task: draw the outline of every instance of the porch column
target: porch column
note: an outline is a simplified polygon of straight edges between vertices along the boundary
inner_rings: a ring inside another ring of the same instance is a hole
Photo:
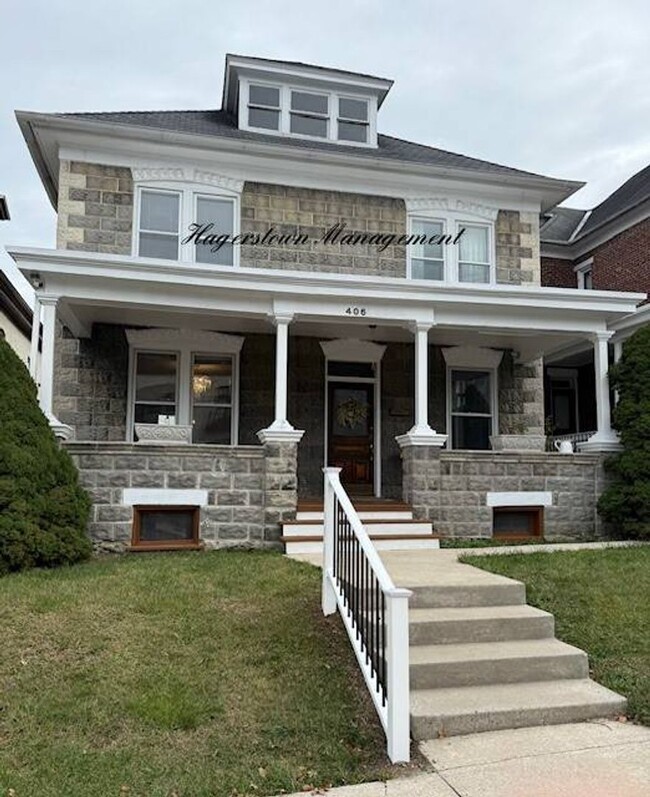
[[[258,436],[262,443],[271,442],[298,442],[304,434],[304,430],[296,430],[289,422],[287,418],[288,353],[288,333],[289,325],[293,317],[292,315],[275,315],[273,319],[276,329],[275,400],[275,417],[273,422],[269,427],[258,432]]]
[[[595,333],[593,337],[594,351],[595,383],[595,392],[597,416],[597,432],[586,441],[578,446],[580,450],[586,452],[605,452],[618,450],[620,446],[618,436],[611,426],[611,414],[608,372],[609,365],[608,358],[608,343],[613,333],[606,331]]]
[[[401,447],[408,445],[431,445],[441,448],[446,442],[447,436],[438,433],[429,426],[428,417],[428,333],[432,324],[417,322],[412,327],[415,338],[415,422],[410,431],[395,438]]]
[[[40,336],[41,314],[41,304],[37,295],[34,300],[31,336],[31,342],[29,360],[29,371],[34,381],[38,384],[38,347]]]
[[[42,342],[42,355],[40,361],[40,381],[38,395],[40,406],[56,436],[63,439],[69,439],[72,434],[72,428],[60,422],[53,413],[53,389],[56,328],[56,310],[58,297],[40,296],[40,303],[42,310],[43,337]]]

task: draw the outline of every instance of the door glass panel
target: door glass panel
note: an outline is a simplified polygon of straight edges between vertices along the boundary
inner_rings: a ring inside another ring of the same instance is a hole
[[[333,394],[331,427],[333,436],[357,437],[369,435],[372,425],[371,409],[368,399],[368,391],[364,389],[359,389],[343,387],[337,387]]]
[[[208,443],[231,444],[233,369],[232,358],[215,355],[195,354],[193,359],[192,374],[193,434],[192,438],[194,443]]]
[[[333,376],[357,377],[370,378],[374,378],[375,374],[375,367],[374,363],[364,362],[328,361],[328,375]]]

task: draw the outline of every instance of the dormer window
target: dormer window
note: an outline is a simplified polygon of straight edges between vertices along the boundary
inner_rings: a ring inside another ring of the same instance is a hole
[[[249,88],[248,117],[248,123],[250,127],[279,131],[280,121],[280,89],[275,87],[251,84]]]
[[[292,90],[291,95],[290,120],[290,133],[324,138],[328,138],[329,112],[329,96],[325,94],[319,94],[302,91]]]
[[[367,143],[368,139],[369,120],[368,107],[368,100],[363,100],[343,97],[339,97],[338,124],[338,136],[339,140],[362,143]]]

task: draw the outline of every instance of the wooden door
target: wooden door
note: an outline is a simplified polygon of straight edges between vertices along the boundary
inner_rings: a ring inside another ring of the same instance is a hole
[[[373,494],[374,490],[374,383],[330,382],[328,394],[328,465],[342,468],[341,481],[352,493]]]

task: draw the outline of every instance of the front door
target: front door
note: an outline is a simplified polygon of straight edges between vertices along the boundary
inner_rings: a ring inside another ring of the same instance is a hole
[[[374,384],[370,383],[340,382],[330,381],[328,389],[328,465],[342,468],[341,481],[350,492],[360,494],[372,494],[374,481],[373,445],[374,433]]]

